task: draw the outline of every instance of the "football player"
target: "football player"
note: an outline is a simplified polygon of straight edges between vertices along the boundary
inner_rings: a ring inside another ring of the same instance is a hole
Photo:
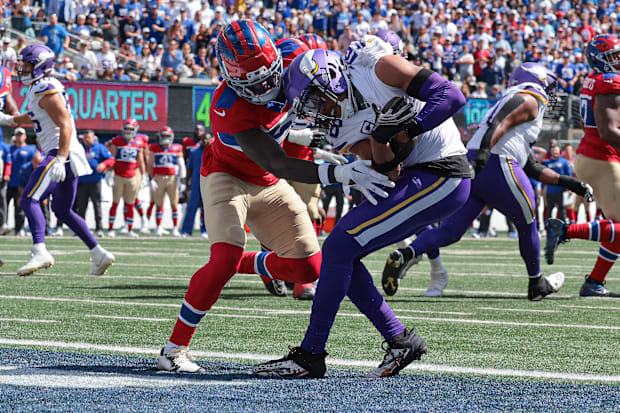
[[[519,248],[529,276],[528,300],[538,301],[560,289],[564,281],[564,274],[560,272],[544,277],[540,269],[540,243],[537,229],[535,195],[529,177],[547,184],[559,185],[591,199],[591,188],[575,178],[561,175],[537,162],[530,148],[537,140],[546,108],[556,100],[557,80],[554,73],[535,63],[525,63],[513,71],[509,80],[509,88],[483,119],[478,130],[468,144],[468,155],[476,174],[467,203],[456,213],[442,221],[440,227],[424,232],[408,247],[398,251],[402,259],[394,263],[404,266],[424,253],[453,243],[459,240],[486,205],[498,210],[511,219],[519,233]],[[431,279],[431,286],[442,292],[449,280],[445,279]]]
[[[196,213],[200,207],[200,220],[201,236],[208,239],[208,234],[205,227],[204,220],[204,209],[202,205],[202,197],[200,191],[200,171],[203,158],[209,154],[206,154],[212,142],[212,137],[206,134],[201,134],[198,146],[190,150],[188,158],[186,175],[189,182],[185,183],[189,188],[189,194],[181,231],[181,236],[185,237],[192,235]],[[195,130],[199,130],[198,126],[203,126],[199,124]]]
[[[581,287],[579,295],[585,297],[620,297],[620,294],[609,291],[604,285],[607,275],[620,255],[620,237],[616,240],[615,235],[620,226],[616,222],[620,221],[620,147],[620,38],[610,34],[602,34],[594,37],[586,49],[586,57],[592,70],[583,82],[580,98],[581,115],[585,134],[578,147],[574,170],[578,176],[593,187],[597,198],[597,206],[602,209],[606,219],[589,223],[568,225],[556,219],[546,220],[547,238],[545,253],[547,262],[553,264],[554,254],[558,244],[572,238],[585,239],[601,243],[597,260],[592,270]]]
[[[181,372],[205,371],[188,354],[188,346],[199,323],[219,297],[225,284],[236,272],[254,274],[296,283],[311,283],[317,279],[321,260],[320,248],[305,206],[299,197],[282,178],[307,183],[354,182],[369,199],[375,200],[371,192],[379,196],[388,196],[381,186],[393,187],[393,183],[384,176],[372,170],[362,161],[336,166],[327,163],[320,165],[304,160],[288,157],[280,146],[296,114],[285,111],[284,104],[273,100],[280,94],[282,75],[282,58],[269,32],[258,23],[250,20],[240,20],[228,23],[218,35],[216,50],[224,82],[215,90],[210,111],[214,141],[203,161],[200,179],[211,251],[209,262],[193,275],[178,318],[168,344],[162,349],[158,362],[159,369]],[[246,235],[243,226],[246,222],[258,240],[271,251],[245,253]]]
[[[465,202],[469,193],[470,171],[458,130],[451,118],[465,103],[465,98],[456,86],[434,73],[410,63],[393,53],[392,47],[377,37],[359,49],[347,49],[347,64],[336,51],[312,50],[296,58],[286,72],[284,83],[287,98],[298,115],[313,122],[314,126],[329,127],[328,140],[338,150],[348,149],[362,158],[372,160],[373,168],[398,181],[386,199],[381,199],[376,206],[364,201],[340,219],[323,244],[323,260],[309,325],[301,346],[293,348],[287,357],[253,366],[254,373],[261,376],[306,377],[322,377],[325,373],[325,344],[342,300],[347,296],[381,333],[387,343],[385,357],[378,367],[369,373],[369,377],[394,376],[414,360],[418,360],[428,351],[425,341],[399,321],[374,285],[371,275],[361,261],[366,255],[411,235],[418,229],[449,216]]]
[[[178,212],[179,190],[183,191],[185,182],[186,174],[185,162],[183,158],[183,149],[181,145],[174,143],[174,132],[170,127],[166,126],[158,133],[158,143],[153,143],[149,145],[149,156],[147,164],[147,170],[151,178],[150,185],[153,196],[152,200],[156,206],[156,226],[155,236],[162,236],[164,233],[161,225],[163,217],[164,207],[164,197],[167,193],[171,205],[173,226],[172,235],[177,237],[181,235],[178,229],[179,214]]]
[[[144,153],[145,135],[137,133],[139,126],[137,120],[130,118],[123,123],[123,134],[115,137],[110,142],[108,148],[116,160],[114,166],[113,199],[109,214],[109,223],[108,236],[115,237],[114,227],[118,204],[122,198],[125,204],[124,213],[128,231],[127,235],[131,237],[137,237],[137,233],[133,232],[134,210],[134,206],[145,175],[145,157]]]
[[[1,141],[2,134],[0,130],[0,235],[6,235],[10,230],[7,224],[8,216],[7,190],[8,182],[11,176],[12,164],[11,152],[9,146]],[[11,94],[11,73],[9,69],[5,67],[0,67],[0,112],[14,115],[18,113],[17,106]],[[20,214],[19,207],[15,204],[15,214],[16,218]],[[19,218],[14,221],[18,222]]]
[[[79,176],[91,174],[91,170],[82,145],[78,142],[70,106],[63,85],[56,79],[51,76],[56,56],[48,47],[41,45],[28,45],[20,52],[18,64],[18,73],[22,82],[28,86],[28,112],[12,116],[0,112],[0,124],[32,124],[40,145],[47,157],[36,167],[25,187],[20,203],[28,219],[33,239],[31,257],[27,264],[18,269],[17,275],[26,276],[40,269],[54,265],[54,259],[47,250],[45,244],[45,222],[40,203],[52,194],[53,199],[52,208],[59,220],[67,225],[89,247],[93,264],[91,275],[103,275],[114,261],[114,256],[100,246],[83,219],[72,210]]]

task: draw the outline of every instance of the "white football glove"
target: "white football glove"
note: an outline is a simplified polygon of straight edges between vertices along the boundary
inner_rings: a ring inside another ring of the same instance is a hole
[[[12,116],[0,111],[0,125],[4,126],[11,125],[15,124],[14,120],[14,116]]]
[[[155,179],[151,179],[150,182],[150,189],[152,192],[156,192],[158,188],[158,185]]]
[[[148,187],[149,185],[149,179],[147,175],[143,175],[141,181],[140,185],[140,189],[143,189]]]
[[[289,142],[295,143],[304,146],[315,147],[325,140],[325,133],[317,129],[303,128],[305,129],[294,129],[290,128],[287,138]]]
[[[347,158],[342,155],[316,148],[314,151],[314,155],[318,158],[337,165],[342,165],[348,162]]]
[[[106,183],[109,187],[113,187],[114,185],[114,171],[110,170],[111,171],[107,171],[104,176],[104,179]]]
[[[52,164],[48,172],[51,181],[56,182],[61,182],[65,180],[66,176],[65,164],[67,160],[67,158],[63,156],[57,155]]]
[[[389,194],[380,187],[394,188],[395,184],[388,177],[372,169],[370,160],[360,160],[343,165],[334,166],[334,175],[336,182],[343,183],[343,190],[348,186],[352,185],[362,193],[373,205],[377,205],[378,201],[372,194],[373,193],[383,198],[387,198]],[[324,187],[335,182],[329,182],[328,171],[330,164],[321,164],[319,167],[319,177]]]
[[[581,184],[585,186],[586,192],[584,198],[588,203],[593,202],[595,199],[593,191],[593,189],[590,185],[586,183],[583,183]]]

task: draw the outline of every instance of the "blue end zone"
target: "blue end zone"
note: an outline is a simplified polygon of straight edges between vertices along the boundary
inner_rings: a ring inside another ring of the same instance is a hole
[[[281,411],[285,412],[302,411],[370,411],[375,412],[398,411],[549,411],[614,411],[620,404],[620,386],[594,385],[581,385],[418,375],[404,375],[388,379],[365,379],[361,372],[329,370],[327,379],[307,380],[263,379],[252,376],[250,365],[227,363],[199,362],[208,372],[200,375],[180,375],[158,372],[155,366],[155,358],[145,358],[7,349],[0,349],[0,412],[64,411],[79,412],[92,411],[143,411],[147,412],[194,411]],[[121,384],[104,387],[105,380],[111,379]],[[57,385],[64,382],[72,384],[64,388]]]

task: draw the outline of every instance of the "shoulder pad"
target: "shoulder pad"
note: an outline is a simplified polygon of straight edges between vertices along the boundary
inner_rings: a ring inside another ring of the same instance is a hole
[[[9,70],[5,67],[1,67],[0,72],[0,96],[4,96],[6,94],[10,92],[11,86],[11,74]]]
[[[391,45],[378,37],[370,35],[366,35],[361,41],[353,42],[350,47],[358,56],[352,64],[353,67],[358,66],[373,67],[379,59],[384,56],[393,54],[393,49]]]
[[[50,79],[41,79],[32,86],[33,91],[37,97],[43,96],[45,95],[59,92],[58,85]]]

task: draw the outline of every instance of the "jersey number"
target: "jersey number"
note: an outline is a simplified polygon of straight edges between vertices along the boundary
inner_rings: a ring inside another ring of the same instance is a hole
[[[596,124],[591,104],[591,96],[583,95],[580,98],[580,113],[585,127],[591,127],[596,128]]]
[[[122,148],[121,146],[120,151],[120,159],[124,161],[133,162],[137,160],[138,151],[133,148]]]

